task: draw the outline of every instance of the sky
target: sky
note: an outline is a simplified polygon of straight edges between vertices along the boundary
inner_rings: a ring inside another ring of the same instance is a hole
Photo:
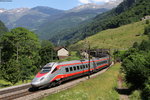
[[[102,4],[106,2],[113,1],[115,0],[0,0],[0,8],[10,9],[17,8],[23,8],[21,7],[28,8],[32,8],[38,6],[46,6],[54,8],[63,10],[67,10],[75,7],[81,5],[89,3],[93,3]]]

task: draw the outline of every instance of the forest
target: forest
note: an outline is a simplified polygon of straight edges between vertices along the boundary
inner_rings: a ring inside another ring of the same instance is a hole
[[[0,43],[1,45],[1,56],[0,75],[0,79],[7,81],[13,84],[13,85],[20,81],[24,82],[25,81],[30,79],[32,75],[34,75],[39,71],[41,67],[47,63],[56,59],[57,59],[56,54],[56,53],[53,48],[55,48],[54,47],[50,41],[45,41],[47,40],[40,41],[36,34],[24,28],[20,27],[8,31],[6,27],[2,24],[3,26],[1,33],[2,31],[3,35],[1,37]]]

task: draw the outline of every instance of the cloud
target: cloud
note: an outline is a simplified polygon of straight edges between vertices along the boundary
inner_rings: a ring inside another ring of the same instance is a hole
[[[117,0],[92,0],[90,1],[97,2],[106,2],[115,1]]]
[[[77,0],[81,3],[84,4],[91,3],[95,3],[104,2],[117,1],[115,0]]]
[[[79,0],[80,3],[84,4],[91,3],[91,0]]]

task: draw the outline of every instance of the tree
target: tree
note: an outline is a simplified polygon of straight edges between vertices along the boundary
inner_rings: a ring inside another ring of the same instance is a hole
[[[150,23],[149,25],[145,27],[144,32],[145,36],[146,35],[150,34]]]
[[[0,20],[0,41],[1,43],[1,38],[7,31],[8,33],[8,30],[2,22]],[[1,69],[1,50],[2,46],[0,44],[0,67]],[[0,70],[0,80],[2,77],[1,75],[2,71]]]
[[[43,40],[41,44],[41,48],[39,53],[41,58],[41,62],[40,65],[44,66],[42,65],[46,65],[45,64],[50,62],[58,58],[57,57],[55,50],[54,52],[54,47],[50,41],[44,40]]]
[[[125,58],[122,64],[124,73],[125,73],[125,77],[127,82],[131,84],[134,88],[138,89],[142,89],[144,87],[144,83],[147,81],[150,74],[149,75],[150,67],[149,68],[150,64],[147,60],[147,55],[146,57],[144,52],[144,54],[137,53],[135,53],[130,55],[126,58]]]
[[[2,44],[3,47],[2,52],[2,67],[4,70],[5,71],[3,76],[5,76],[5,74],[9,74],[7,70],[10,68],[6,68],[8,67],[14,67],[12,68],[14,69],[18,69],[20,72],[20,80],[24,81],[25,80],[30,77],[31,73],[33,74],[36,70],[34,69],[37,69],[39,60],[40,59],[39,52],[40,47],[40,43],[36,35],[32,32],[24,28],[19,27],[19,28],[12,29],[11,31],[3,35],[1,44]],[[10,61],[14,61],[18,64],[17,68],[16,67],[16,66],[7,66],[8,61],[9,63],[13,63]],[[26,75],[23,73],[27,73]],[[34,67],[37,66],[36,68]],[[11,80],[6,80],[9,81]],[[29,74],[30,72],[30,76]]]
[[[134,48],[136,48],[137,49],[139,45],[138,42],[134,42],[133,47]]]
[[[12,83],[13,85],[19,81],[20,79],[20,67],[19,69],[20,65],[17,60],[11,59],[6,63],[2,65],[4,66],[0,66],[2,67],[0,68],[2,73],[2,78],[7,81]]]

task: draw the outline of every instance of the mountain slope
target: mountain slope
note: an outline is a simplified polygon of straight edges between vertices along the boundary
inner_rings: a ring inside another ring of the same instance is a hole
[[[143,21],[139,21],[141,22],[137,22],[132,24],[125,25],[118,28],[110,29],[103,31],[99,32],[99,33],[89,37],[85,40],[85,39],[80,41],[77,43],[70,46],[73,49],[86,49],[82,47],[85,47],[87,45],[86,42],[87,40],[90,44],[91,48],[105,48],[110,49],[108,48],[115,49],[127,49],[132,46],[133,46],[134,41],[135,42],[140,42],[144,39],[148,39],[149,38],[145,35],[143,35],[145,26],[148,25]]]
[[[50,40],[57,35],[58,35],[58,37],[63,33],[65,34],[66,33],[70,32],[70,29],[74,27],[78,27],[79,25],[84,23],[85,24],[91,21],[91,19],[95,17],[95,16],[99,14],[107,11],[113,8],[114,7],[115,7],[123,0],[118,0],[114,2],[109,2],[102,5],[95,4],[91,3],[83,5],[81,5],[67,11],[63,14],[56,17],[56,19],[52,19],[46,20],[46,23],[44,23],[37,29],[36,33],[38,33],[39,37],[43,39],[50,39]],[[54,40],[53,42],[56,40],[52,39]],[[56,39],[59,40],[58,38]]]
[[[1,37],[4,33],[8,31],[8,30],[3,23],[3,22],[0,21],[0,39]]]
[[[16,9],[9,9],[11,10],[1,9],[0,12],[0,20],[2,20],[8,28],[12,28],[13,27],[13,23],[16,21],[26,13],[26,11],[30,10],[27,8],[18,8]]]
[[[59,10],[48,7],[40,6],[35,7],[30,9],[28,8],[20,8],[8,10],[2,9],[0,11],[1,11],[0,14],[0,19],[5,23],[8,28],[23,27],[30,29],[34,29],[42,23],[49,17],[60,13],[63,13],[63,10]]]
[[[119,27],[119,26],[127,24],[141,20],[141,18],[147,15],[150,15],[150,0],[124,0],[117,8],[113,9],[112,10],[105,13],[99,15],[94,18],[92,22],[88,23],[88,24],[77,27],[75,29],[71,29],[74,31],[65,32],[67,31],[62,32],[60,36],[60,34],[49,39],[57,43],[55,40],[58,40],[57,37],[59,36],[59,42],[61,39],[61,43],[65,43],[65,41],[70,41],[68,42],[73,43],[79,40],[83,39],[88,36],[95,34],[98,32],[106,29]]]
[[[99,9],[94,9],[88,10],[84,10],[77,12],[69,12],[59,15],[58,16],[53,18],[54,19],[50,18],[47,20],[41,25],[39,27],[36,33],[38,33],[39,37],[43,39],[48,39],[52,37],[54,35],[61,33],[61,31],[65,30],[69,28],[71,28],[78,25],[78,24],[87,22],[90,19],[103,12],[109,11],[107,9],[103,8]]]

